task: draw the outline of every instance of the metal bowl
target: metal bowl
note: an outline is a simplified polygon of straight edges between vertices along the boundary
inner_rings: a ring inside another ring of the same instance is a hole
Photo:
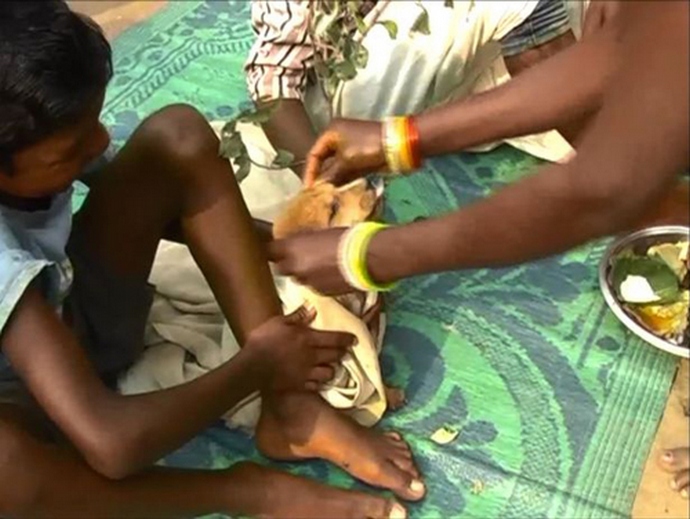
[[[610,277],[611,267],[616,258],[625,251],[630,251],[640,254],[644,253],[650,247],[656,244],[686,240],[690,239],[690,228],[683,226],[659,226],[645,229],[631,233],[615,241],[606,251],[599,267],[599,284],[605,300],[610,309],[623,325],[640,338],[652,346],[677,356],[686,358],[690,358],[690,348],[676,344],[659,336],[639,323],[623,306],[618,299],[617,293],[611,283]]]

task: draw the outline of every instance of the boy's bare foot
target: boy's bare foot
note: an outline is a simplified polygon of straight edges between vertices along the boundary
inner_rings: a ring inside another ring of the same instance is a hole
[[[264,397],[261,416],[256,432],[257,446],[267,456],[275,459],[288,460],[319,458],[327,460],[339,466],[356,478],[376,487],[389,489],[405,500],[418,501],[425,495],[425,488],[414,462],[409,447],[398,433],[381,433],[363,427],[331,407],[317,395],[294,393],[278,397]]]
[[[407,515],[405,509],[399,504],[387,499],[362,493],[333,488],[313,481],[249,463],[233,466],[232,475],[238,486],[233,491],[241,491],[244,496],[242,513],[264,518],[337,519],[404,519]]]
[[[670,485],[673,490],[678,491],[683,498],[688,499],[690,491],[690,447],[669,450],[664,453],[661,458],[661,465],[663,469],[675,475],[671,479]]]

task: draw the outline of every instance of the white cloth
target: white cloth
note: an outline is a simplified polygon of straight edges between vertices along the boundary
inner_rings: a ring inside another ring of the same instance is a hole
[[[141,358],[119,381],[120,391],[125,394],[138,394],[172,387],[192,380],[216,368],[239,351],[239,344],[224,319],[211,290],[187,247],[163,240],[158,248],[150,279],[156,290],[145,339],[145,350]],[[335,408],[351,411],[352,417],[365,426],[374,425],[384,413],[387,404],[378,361],[383,332],[375,342],[365,324],[334,299],[322,296],[282,276],[274,275],[277,291],[288,313],[305,303],[317,309],[317,316],[313,324],[316,329],[346,331],[354,334],[358,340],[352,351],[343,360],[333,381],[320,394]],[[270,171],[253,166],[240,188],[252,216],[272,222],[284,204],[302,188],[299,180],[290,170]],[[260,397],[255,393],[228,412],[224,417],[228,426],[252,430],[257,422],[260,410]],[[274,153],[262,131],[254,125],[240,125],[240,130],[254,160],[259,163],[271,163]],[[222,124],[213,122],[214,129],[219,132]],[[376,301],[369,299],[363,311]],[[380,329],[385,330],[383,316]]]
[[[511,0],[507,1],[485,0],[455,0],[453,8],[444,7],[444,2],[423,2],[429,14],[430,35],[409,32],[420,11],[416,2],[401,2],[388,0],[368,15],[364,22],[373,25],[362,41],[369,52],[367,67],[359,70],[355,79],[339,84],[330,111],[319,86],[308,89],[305,102],[317,128],[324,128],[331,116],[365,119],[380,119],[386,116],[414,114],[445,102],[485,91],[504,83],[510,79],[501,54],[499,41],[528,17],[536,6],[536,0]],[[502,141],[537,157],[554,162],[562,161],[573,152],[572,147],[556,130]],[[396,40],[391,39],[383,26],[374,24],[375,21],[394,21],[399,28]],[[490,150],[500,143],[474,148],[477,150]]]

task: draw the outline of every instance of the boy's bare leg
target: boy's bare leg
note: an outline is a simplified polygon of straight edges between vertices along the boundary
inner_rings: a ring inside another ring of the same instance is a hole
[[[111,481],[97,474],[72,451],[37,440],[14,416],[15,408],[0,405],[0,496],[0,517],[123,519],[130,516],[139,519],[173,517],[190,517],[217,512],[266,517],[335,518],[404,517],[404,510],[386,499],[332,488],[301,478],[248,463],[239,464],[227,470],[192,470],[155,468],[122,481]]]
[[[157,245],[167,229],[179,228],[209,282],[241,345],[253,329],[280,312],[281,308],[265,258],[228,162],[218,157],[218,141],[210,127],[200,114],[190,107],[174,106],[160,111],[142,124],[119,154],[95,182],[77,222],[85,232],[91,253],[118,275],[141,279],[148,277]],[[398,435],[383,435],[361,427],[329,406],[319,396],[295,393],[286,395],[264,395],[263,411],[257,432],[258,446],[269,456],[282,459],[324,458],[337,464],[359,479],[378,487],[389,488],[404,499],[420,499],[425,492],[407,445]]]

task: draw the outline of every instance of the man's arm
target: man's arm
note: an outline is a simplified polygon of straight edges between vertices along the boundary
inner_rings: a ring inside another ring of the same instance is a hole
[[[294,161],[296,165],[291,168],[301,179],[304,173],[304,162],[311,148],[316,140],[316,134],[301,100],[295,99],[282,99],[269,121],[262,126],[266,136],[275,149],[288,151],[294,155]]]
[[[418,129],[421,155],[428,157],[455,152],[489,142],[547,131],[556,128],[577,127],[580,122],[593,116],[601,106],[604,88],[613,71],[618,40],[617,24],[608,24],[597,32],[557,54],[525,70],[505,84],[477,95],[436,107],[415,117]],[[330,127],[318,140],[310,152],[304,179],[310,183],[320,176],[338,184],[343,184],[369,173],[386,169],[381,139],[381,124],[368,121],[341,119],[332,122]]]
[[[268,1],[255,1],[252,5],[252,23],[257,36],[245,65],[248,89],[254,102],[258,104],[263,101],[281,99],[280,104],[269,122],[262,125],[267,137],[275,149],[290,151],[294,155],[296,162],[302,162],[317,138],[302,101],[308,73],[312,63],[314,50],[308,35],[309,11],[308,1],[302,0]],[[293,168],[301,177],[303,166]]]
[[[600,108],[604,86],[612,73],[617,33],[614,26],[608,26],[589,38],[577,43],[548,59],[522,72],[505,84],[483,93],[429,110],[416,118],[419,131],[421,152],[425,156],[442,155],[496,140],[532,134],[571,124],[584,116],[594,113]]]
[[[688,4],[684,2],[629,2],[621,10],[621,52],[614,54],[620,65],[606,90],[601,109],[583,142],[577,158],[565,166],[550,166],[486,199],[447,216],[381,232],[372,241],[367,259],[372,277],[383,282],[420,273],[450,269],[506,265],[530,260],[560,252],[594,238],[622,230],[663,197],[678,174],[688,166],[689,127],[688,82]],[[397,262],[386,261],[392,257],[405,259]]]

